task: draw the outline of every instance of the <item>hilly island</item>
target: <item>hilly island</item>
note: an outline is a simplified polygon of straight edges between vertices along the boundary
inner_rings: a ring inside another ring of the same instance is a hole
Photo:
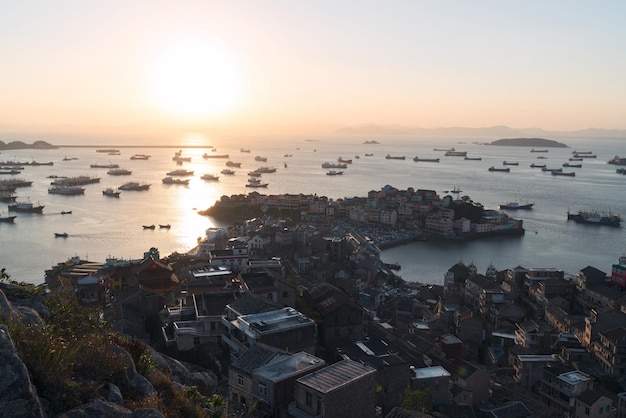
[[[28,144],[21,141],[14,141],[6,143],[0,140],[0,150],[6,150],[29,149],[56,149],[59,147],[48,143],[44,141],[36,141],[31,144]]]
[[[495,140],[487,145],[510,146],[539,147],[547,147],[564,148],[568,148],[568,145],[552,140],[540,138],[507,138]]]

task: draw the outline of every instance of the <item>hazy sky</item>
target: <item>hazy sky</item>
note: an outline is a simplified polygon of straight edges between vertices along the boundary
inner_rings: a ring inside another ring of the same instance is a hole
[[[474,1],[264,0],[236,1],[185,0],[175,1],[142,0],[72,1],[68,0],[5,1],[0,7],[0,125],[179,127],[218,126],[224,129],[265,126],[278,129],[312,127],[331,130],[345,125],[396,124],[425,127],[456,126],[476,127],[503,125],[519,128],[536,127],[558,130],[575,130],[590,127],[626,129],[626,2],[622,0],[596,2],[571,0],[535,1]]]

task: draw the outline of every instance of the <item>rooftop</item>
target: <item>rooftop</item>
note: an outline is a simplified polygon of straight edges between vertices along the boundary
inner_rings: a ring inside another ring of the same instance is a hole
[[[308,370],[317,368],[326,364],[322,359],[305,352],[300,352],[264,366],[256,370],[255,374],[268,380],[275,382],[284,380],[290,377]]]
[[[255,337],[264,334],[270,334],[294,328],[310,326],[314,326],[314,321],[303,314],[292,308],[288,307],[282,309],[240,316],[241,317],[231,322],[238,328],[250,336]]]
[[[450,377],[451,375],[446,369],[440,366],[432,366],[434,367],[418,368],[413,369],[414,379],[425,379],[439,377]]]
[[[344,360],[326,367],[320,370],[300,378],[296,381],[312,389],[322,393],[326,393],[358,380],[370,374],[375,374],[375,369],[351,360]]]
[[[560,379],[571,385],[574,385],[589,381],[592,379],[590,376],[583,372],[577,370],[573,371],[559,375],[559,379]]]

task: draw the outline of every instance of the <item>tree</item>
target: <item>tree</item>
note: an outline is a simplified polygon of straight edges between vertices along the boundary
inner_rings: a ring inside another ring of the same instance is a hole
[[[404,393],[402,404],[403,408],[414,410],[426,413],[432,412],[433,402],[432,395],[428,389],[422,390],[414,390],[407,388]]]

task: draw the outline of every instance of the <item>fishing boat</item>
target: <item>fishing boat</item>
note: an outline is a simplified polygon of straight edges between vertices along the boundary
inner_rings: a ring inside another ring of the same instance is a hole
[[[165,184],[184,185],[188,185],[189,183],[189,179],[182,179],[176,178],[169,176],[166,177],[161,180]]]
[[[570,156],[569,161],[583,161],[583,158],[579,157],[571,157]]]
[[[68,214],[72,214],[72,211],[61,211],[61,214],[64,215]]]
[[[492,167],[489,168],[488,171],[493,172],[510,172],[510,168],[497,168],[492,166]]]
[[[552,171],[551,174],[555,176],[566,176],[573,177],[577,174],[574,172],[568,172],[556,171]]]
[[[132,191],[144,191],[149,189],[151,185],[152,184],[146,183],[142,183],[135,181],[131,181],[133,182],[128,182],[118,187],[119,190]]]
[[[79,186],[101,182],[99,177],[86,176],[82,175],[81,176],[77,176],[57,179],[50,184],[56,186]]]
[[[121,192],[117,191],[112,188],[108,188],[104,190],[103,189],[102,194],[105,196],[119,198]]]
[[[231,169],[225,169],[221,170],[221,173],[225,175],[234,175],[235,173],[235,171]]]
[[[537,149],[533,148],[529,151],[532,153],[546,153],[549,151],[546,149]]]
[[[622,220],[621,216],[619,214],[615,214],[611,212],[603,213],[593,210],[595,211],[580,211],[576,213],[570,213],[568,210],[567,214],[568,220],[573,220],[577,223],[581,223],[588,224],[598,225],[619,226]]]
[[[406,157],[404,156],[393,156],[389,154],[388,153],[385,157],[385,159],[401,160],[405,160]]]
[[[250,149],[246,149],[242,148],[241,147],[240,152],[245,153],[250,153],[251,151]]]
[[[413,158],[413,161],[418,162],[440,162],[440,159],[438,158],[420,158],[417,156]]]
[[[206,173],[201,176],[201,179],[207,181],[217,181],[219,180],[219,176],[214,174]]]
[[[92,168],[103,168],[112,169],[119,168],[119,166],[120,165],[111,163],[107,164],[102,164],[97,163],[89,165]]]
[[[469,160],[478,161],[482,160],[482,157],[466,157],[468,156],[464,157],[464,160]]]
[[[155,225],[153,224],[151,225],[144,225],[142,226],[144,230],[145,229],[155,229]]]
[[[465,151],[456,151],[453,149],[452,149],[444,153],[445,156],[452,156],[465,157],[467,156],[467,152]]]
[[[546,168],[546,165],[544,164],[537,164],[534,163],[530,164],[530,167],[533,168]]]
[[[507,160],[503,161],[503,165],[519,166],[519,162],[514,162],[506,161]]]
[[[519,202],[515,201],[510,201],[499,205],[499,209],[518,210],[516,209],[525,210],[529,210],[533,208],[534,204],[535,203],[530,203],[520,204]]]
[[[331,170],[327,172],[326,175],[333,176],[342,175],[343,173],[343,171],[333,170]]]
[[[132,173],[132,171],[127,169],[121,168],[115,168],[107,171],[107,174],[112,175],[118,176],[123,175],[131,175]]]
[[[226,166],[229,167],[233,167],[240,168],[242,163],[240,162],[235,162],[230,160],[226,162]]]
[[[543,166],[542,171],[547,172],[561,172],[562,170],[562,168],[551,169],[546,167],[544,167]]]
[[[171,225],[169,224],[159,224],[159,228],[162,229],[170,229],[171,227]]]
[[[347,164],[345,163],[335,163],[326,162],[322,163],[321,167],[327,169],[347,169]]]
[[[565,167],[574,168],[581,168],[582,166],[582,164],[577,164],[565,163],[561,166]]]
[[[17,202],[8,205],[8,210],[10,211],[30,213],[42,213],[45,206],[38,204],[36,205],[29,201],[23,201],[21,202]]]
[[[255,170],[256,171],[260,173],[274,173],[278,170],[274,167],[268,167],[262,166],[264,167],[260,167]]]
[[[129,158],[132,160],[147,160],[151,157],[150,155],[142,154],[135,154]]]
[[[66,238],[68,237],[68,234],[64,232],[62,233],[54,233],[54,235],[55,237]]]
[[[70,196],[73,195],[84,195],[85,189],[79,186],[52,186],[48,188],[48,194],[57,194]]]
[[[267,158],[265,157],[260,156],[256,156],[255,159],[255,161],[262,162],[267,162]]]
[[[119,150],[118,149],[110,148],[102,148],[100,149],[96,149],[96,152],[101,153],[110,153],[119,152]]]
[[[194,171],[190,170],[181,169],[177,169],[166,173],[167,176],[192,176],[194,175]]]
[[[209,159],[224,158],[228,159],[229,158],[229,154],[212,154],[204,153],[202,157],[205,159]]]
[[[352,164],[353,160],[351,159],[344,159],[341,157],[340,156],[337,160],[338,163]]]

